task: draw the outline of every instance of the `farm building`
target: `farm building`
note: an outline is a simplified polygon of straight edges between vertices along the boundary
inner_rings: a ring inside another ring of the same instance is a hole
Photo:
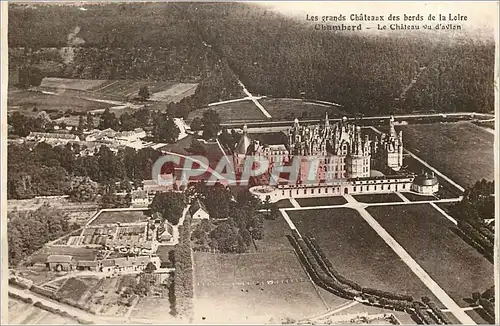
[[[76,269],[80,271],[98,271],[98,262],[96,261],[78,261]]]
[[[70,271],[74,269],[75,265],[75,261],[72,256],[68,255],[49,255],[46,262],[46,267],[52,271]]]
[[[71,134],[67,133],[51,133],[35,132],[31,132],[26,138],[26,140],[40,142],[44,142],[55,145],[56,144],[65,144],[71,142],[77,142],[81,139],[76,135]]]
[[[148,194],[145,190],[141,189],[139,189],[131,192],[131,203],[132,207],[148,207],[149,203],[150,203]]]
[[[118,271],[116,272],[137,271],[143,271],[146,267],[149,262],[153,263],[153,264],[157,269],[160,268],[160,259],[156,256],[139,256],[135,257],[127,257],[111,259],[106,259],[101,262],[101,266],[100,271],[105,272]]]
[[[190,215],[192,216],[193,220],[198,220],[209,219],[209,214],[204,204],[198,199],[196,199],[194,203],[190,206],[189,211]]]

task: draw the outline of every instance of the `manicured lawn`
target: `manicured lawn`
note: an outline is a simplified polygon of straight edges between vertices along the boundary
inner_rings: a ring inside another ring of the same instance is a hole
[[[276,203],[279,208],[292,208],[293,206],[289,200],[288,199],[284,199],[282,200],[281,200],[277,202]]]
[[[345,114],[338,107],[322,104],[298,100],[265,98],[260,100],[261,105],[265,108],[274,119],[288,119],[292,120],[295,118],[306,118],[313,119],[324,118],[327,111],[330,118],[338,118]]]
[[[402,200],[400,197],[393,193],[388,193],[384,194],[367,194],[353,195],[353,196],[357,201],[367,203],[373,203],[394,202],[401,202]]]
[[[460,305],[464,307],[469,305],[464,299],[470,298],[473,292],[483,292],[493,285],[493,265],[476,250],[464,241],[453,232],[454,225],[431,206],[427,204],[417,205],[382,206],[367,208],[368,212],[386,229],[442,288]]]
[[[308,210],[287,212],[301,234],[311,232],[316,238],[319,244],[333,265],[343,276],[356,282],[362,286],[411,295],[417,299],[423,296],[434,297],[427,288],[407,266],[364,220],[356,211],[348,208],[327,209],[315,210],[313,214]]]
[[[326,197],[304,198],[297,198],[296,200],[299,204],[301,207],[317,206],[342,205],[347,203],[347,200],[342,196],[331,196],[330,197]]]
[[[450,183],[446,180],[439,176],[437,176],[439,183],[439,190],[436,196],[441,199],[446,198],[454,198],[460,196],[462,193],[458,188]],[[412,172],[416,174],[421,174],[423,170],[430,172],[428,168],[414,158],[409,155],[405,155],[403,160],[403,164],[409,172]]]
[[[242,101],[222,104],[200,109],[196,109],[189,114],[188,121],[192,121],[196,117],[202,117],[204,111],[211,109],[215,110],[219,115],[221,119],[221,122],[240,121],[244,122],[245,121],[250,121],[255,120],[259,121],[267,119],[260,109],[250,100],[246,100]]]
[[[401,194],[411,201],[421,201],[434,200],[438,199],[434,196],[420,195],[415,193],[405,192],[404,192]]]
[[[483,178],[490,180],[494,180],[494,135],[471,123],[461,123],[437,124],[432,124],[397,126],[397,130],[403,130],[403,140],[406,147],[416,155],[459,184],[465,187],[473,185],[477,181]]]
[[[293,250],[293,249],[286,236],[287,234],[291,234],[291,230],[280,213],[279,216],[276,220],[264,220],[264,236],[262,240],[254,240],[258,251],[274,251],[289,250]]]
[[[103,212],[93,221],[92,221],[90,225],[110,224],[115,223],[130,223],[142,221],[146,221],[148,216],[149,216],[150,212],[149,210],[139,211],[138,209],[133,211],[107,211]]]

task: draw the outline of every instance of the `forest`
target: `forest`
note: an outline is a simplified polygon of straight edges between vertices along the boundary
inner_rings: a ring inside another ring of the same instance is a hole
[[[494,43],[465,39],[432,38],[418,33],[411,37],[389,37],[316,31],[312,27],[256,5],[239,3],[175,3],[117,4],[88,5],[84,12],[75,6],[39,6],[35,7],[9,6],[9,40],[11,63],[14,68],[36,65],[39,69],[56,66],[51,73],[62,77],[111,79],[147,79],[189,81],[199,81],[201,85],[194,96],[178,106],[200,107],[212,101],[242,96],[238,78],[254,94],[278,97],[302,97],[339,103],[349,112],[371,115],[381,113],[423,111],[451,112],[466,111],[488,112],[493,110],[494,100],[493,68],[494,64]],[[71,58],[50,58],[47,48],[68,48],[75,50]]]
[[[51,208],[47,205],[43,205],[35,211],[16,211],[10,212],[7,224],[8,230],[8,250],[9,266],[14,266],[21,261],[42,247],[47,242],[54,240],[70,231],[72,226],[69,225],[67,215],[63,211]]]

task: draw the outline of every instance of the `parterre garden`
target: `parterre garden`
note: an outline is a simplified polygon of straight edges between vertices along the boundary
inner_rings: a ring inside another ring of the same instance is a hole
[[[468,300],[474,292],[483,292],[492,286],[494,278],[493,265],[476,250],[459,237],[454,231],[455,225],[449,221],[429,204],[417,204],[415,205],[381,206],[367,208],[368,212],[389,232],[438,284],[461,306],[465,307],[469,305]]]

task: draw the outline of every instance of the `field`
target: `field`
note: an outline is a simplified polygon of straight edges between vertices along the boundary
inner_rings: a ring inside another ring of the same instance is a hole
[[[238,255],[214,254],[195,252],[195,295],[196,323],[202,322],[202,317],[206,317],[203,322],[210,323],[228,322],[233,323],[249,323],[268,322],[272,320],[278,321],[282,318],[301,318],[324,312],[326,308],[293,252],[282,251],[273,253],[257,253]],[[339,298],[339,303],[344,300]],[[223,316],[219,311],[224,311]]]
[[[195,92],[198,84],[179,83],[174,85],[166,90],[154,92],[153,93],[150,98],[151,101],[157,101],[169,103],[174,102],[179,102],[185,97],[192,96]]]
[[[353,196],[357,201],[367,203],[372,203],[393,202],[402,202],[402,199],[397,195],[393,193],[388,193],[384,194],[369,194],[353,195]]]
[[[169,310],[170,303],[168,298],[164,298],[144,297],[146,298],[141,298],[135,307],[132,311],[131,316],[133,318],[141,318],[154,320],[154,323],[159,324],[175,324],[179,322],[179,320],[170,315]]]
[[[148,216],[149,216],[150,212],[149,210],[132,210],[130,211],[105,211],[100,213],[98,217],[93,220],[89,225],[113,224],[114,223],[131,223],[143,221],[146,221]]]
[[[214,254],[199,252],[195,252],[194,256],[195,286],[195,306],[196,312],[195,323],[259,323],[270,322],[279,323],[281,319],[288,318],[299,319],[325,312],[328,307],[335,307],[347,301],[316,287],[312,284],[300,263],[285,235],[291,233],[283,217],[274,220],[265,220],[265,234],[263,239],[256,241],[257,252],[245,254]],[[224,310],[224,314],[219,313]]]
[[[57,112],[63,113],[69,110],[75,112],[85,112],[95,110],[103,110],[112,106],[111,104],[93,101],[88,100],[74,96],[70,96],[64,93],[62,95],[46,94],[39,92],[24,90],[12,90],[8,92],[7,106],[9,112],[14,111],[18,111],[27,115],[33,115],[37,113],[32,111],[36,107],[36,112],[45,111],[48,113]]]
[[[249,121],[256,120],[260,121],[263,120],[267,120],[265,116],[255,104],[250,100],[246,100],[237,102],[230,103],[226,103],[205,108],[195,110],[190,113],[187,121],[192,121],[196,117],[202,117],[204,111],[211,109],[215,110],[219,114],[222,123],[226,122],[237,121]]]
[[[483,292],[493,285],[493,266],[490,262],[453,232],[454,225],[431,206],[427,204],[417,205],[381,206],[367,208],[370,213],[405,249],[440,286],[461,306],[468,306],[466,299],[471,297],[472,292]]]
[[[70,89],[84,91],[92,89],[95,89],[100,87],[108,81],[104,80],[92,80],[80,79],[58,78],[54,78],[46,77],[41,81],[40,87],[45,88],[51,88],[60,90],[65,89]]]
[[[75,320],[57,315],[33,306],[34,305],[29,304],[13,298],[9,298],[8,303],[8,310],[9,324],[29,324],[52,325],[62,325],[66,324],[73,325],[78,323]]]
[[[323,206],[338,205],[342,205],[347,203],[347,200],[342,196],[332,196],[331,197],[327,197],[305,198],[297,198],[296,201],[298,202],[300,206],[304,207],[313,206]]]
[[[356,282],[361,285],[382,290],[408,294],[416,298],[427,296],[433,298],[432,294],[427,288],[407,266],[363,219],[355,210],[344,208],[314,210],[314,214],[307,210],[287,211],[289,215],[301,234],[310,232],[315,236],[323,250],[334,266],[343,276]]]
[[[416,155],[459,184],[464,187],[473,185],[476,181],[485,178],[489,180],[494,180],[494,153],[493,149],[494,135],[471,123],[452,123],[448,124],[435,124],[415,125],[397,126],[397,130],[403,130],[403,139],[406,147]]]
[[[266,98],[259,101],[264,108],[269,112],[273,119],[288,119],[292,120],[295,118],[309,118],[313,119],[324,118],[326,113],[328,112],[330,118],[341,118],[345,113],[338,107],[324,104],[309,102],[301,100]]]

